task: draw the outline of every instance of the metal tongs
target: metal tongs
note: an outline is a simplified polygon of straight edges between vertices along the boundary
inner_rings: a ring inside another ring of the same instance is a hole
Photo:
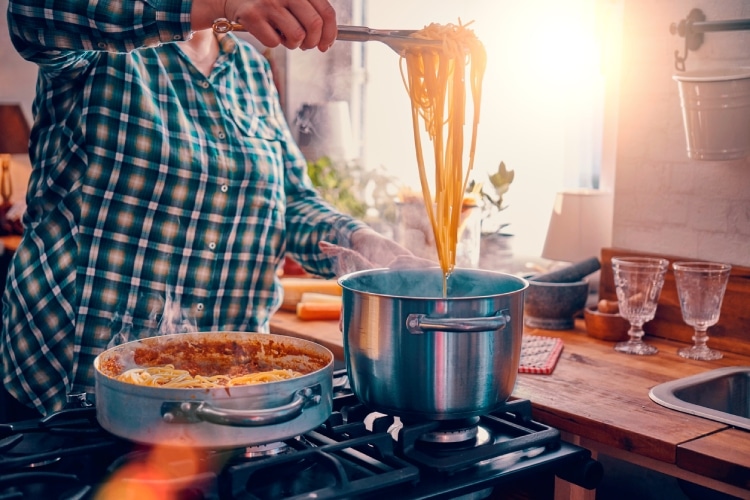
[[[396,52],[400,54],[407,48],[411,47],[438,46],[443,43],[438,40],[430,40],[410,36],[418,30],[398,30],[374,29],[363,26],[357,26],[339,25],[338,28],[337,40],[344,41],[362,42],[371,41],[378,41],[386,45]],[[215,33],[221,34],[233,31],[246,31],[242,25],[222,18],[214,21],[212,28]]]
[[[400,54],[407,48],[411,48],[429,46],[438,46],[443,43],[438,40],[431,40],[410,36],[418,31],[416,30],[396,30],[374,29],[363,26],[353,26],[339,25],[336,40],[345,41],[363,42],[370,41],[378,41],[386,45],[396,52]]]

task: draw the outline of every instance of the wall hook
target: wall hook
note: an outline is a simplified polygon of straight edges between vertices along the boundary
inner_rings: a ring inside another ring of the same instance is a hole
[[[676,34],[685,38],[685,47],[684,56],[680,56],[679,51],[675,51],[675,66],[678,71],[684,71],[687,57],[690,50],[696,50],[700,48],[703,42],[705,32],[731,31],[742,30],[750,30],[750,19],[725,20],[713,21],[706,21],[706,16],[701,10],[696,8],[691,10],[687,18],[680,21],[679,24],[672,23],[670,26],[670,31],[673,35]]]
[[[702,31],[696,31],[693,25],[697,22],[702,22],[706,20],[705,14],[699,9],[692,9],[686,19],[681,20],[678,24],[672,23],[670,27],[670,33],[678,35],[685,38],[684,51],[684,56],[680,56],[679,50],[675,50],[675,68],[679,71],[685,71],[685,64],[690,50],[696,50],[700,48],[704,40],[704,35]]]

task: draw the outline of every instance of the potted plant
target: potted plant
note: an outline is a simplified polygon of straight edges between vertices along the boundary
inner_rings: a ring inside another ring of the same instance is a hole
[[[508,191],[514,179],[515,174],[514,170],[509,170],[502,160],[496,171],[488,175],[489,183],[479,183],[472,180],[467,188],[469,192],[480,198],[482,214],[481,229],[481,255],[490,258],[506,255],[510,253],[510,245],[513,235],[503,231],[510,224],[504,221],[500,215],[507,207],[504,203],[503,197]]]
[[[342,212],[368,223],[376,230],[385,234],[391,235],[396,211],[394,199],[397,191],[397,180],[385,174],[382,169],[366,171],[354,162],[339,164],[325,156],[314,160],[307,160],[307,171],[312,183],[325,201]],[[283,273],[289,275],[301,275],[306,273],[292,258],[286,258]]]
[[[308,161],[307,166],[308,175],[321,196],[324,200],[343,212],[358,218],[364,217],[368,209],[359,192],[360,188],[358,179],[359,169],[351,165],[346,168],[339,168],[329,157],[322,157],[313,161]]]

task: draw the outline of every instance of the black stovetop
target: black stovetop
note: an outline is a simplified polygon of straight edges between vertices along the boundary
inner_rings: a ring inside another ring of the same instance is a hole
[[[495,413],[478,417],[477,434],[465,441],[438,444],[423,441],[421,437],[438,431],[444,422],[409,422],[368,411],[348,389],[345,371],[335,373],[333,412],[324,424],[300,437],[249,449],[212,451],[190,454],[182,450],[172,453],[128,442],[109,434],[98,425],[94,407],[67,409],[46,418],[0,425],[0,500],[31,498],[84,500],[116,497],[125,490],[133,498],[144,500],[152,493],[158,498],[195,500],[311,498],[326,499],[361,498],[480,498],[491,495],[492,489],[528,477],[538,478],[557,476],[590,489],[601,479],[601,464],[591,459],[589,451],[562,441],[557,430],[532,420],[529,400],[512,400]]]

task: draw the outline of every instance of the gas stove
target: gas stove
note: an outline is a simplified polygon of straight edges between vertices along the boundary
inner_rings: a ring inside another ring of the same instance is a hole
[[[167,498],[191,500],[214,499],[365,499],[500,498],[500,494],[525,484],[553,483],[556,476],[589,489],[596,487],[602,475],[601,465],[592,459],[589,451],[562,441],[557,430],[532,420],[529,400],[511,400],[492,414],[454,421],[412,421],[369,411],[350,390],[345,369],[334,373],[334,409],[324,425],[295,438],[252,447],[228,450],[190,450],[143,446],[116,437],[99,427],[94,406],[66,409],[45,418],[0,425],[0,500],[25,499]]]

